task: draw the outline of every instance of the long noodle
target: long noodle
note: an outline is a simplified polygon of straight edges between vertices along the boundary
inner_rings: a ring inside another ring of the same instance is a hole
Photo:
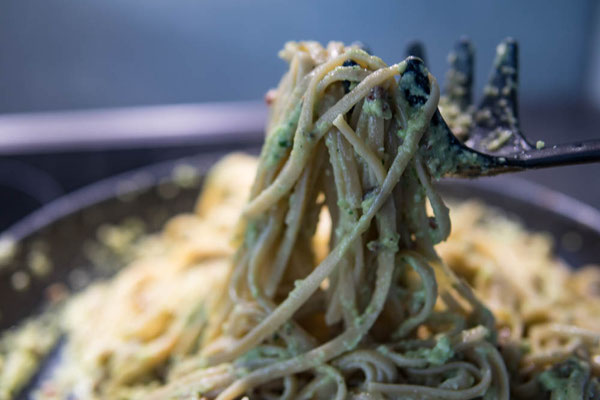
[[[227,347],[207,345],[202,352],[206,365],[233,364],[261,346],[279,346],[285,352],[279,359],[266,361],[222,389],[216,399],[227,400],[253,392],[278,380],[294,375],[302,398],[345,398],[348,390],[366,389],[386,395],[399,391],[397,356],[375,351],[380,344],[406,340],[417,333],[417,328],[427,326],[438,297],[435,273],[428,260],[435,252],[433,246],[449,235],[448,210],[431,186],[429,173],[418,155],[419,143],[437,106],[439,91],[434,78],[414,59],[388,67],[357,49],[340,50],[335,43],[325,50],[312,43],[287,45],[286,54],[292,66],[290,74],[304,61],[311,65],[302,81],[303,95],[299,98],[287,77],[274,95],[274,111],[294,98],[298,105],[289,105],[287,115],[277,114],[277,122],[272,124],[259,166],[265,178],[255,182],[252,199],[246,207],[243,221],[245,236],[238,253],[235,275],[248,274],[248,286],[235,283],[230,289],[235,294],[221,306],[226,310],[231,309],[230,301],[255,304],[264,309],[265,317],[256,323],[234,331],[223,329],[219,341],[226,339]],[[311,252],[310,236],[299,237],[299,231],[315,232],[314,221],[300,221],[307,209],[323,207],[318,196],[323,196],[334,219],[329,253],[319,264],[307,269],[304,276],[291,269],[290,256],[296,248]],[[492,370],[485,356],[474,356],[474,362],[489,369],[472,388],[456,392],[455,398],[472,398],[483,395],[494,385],[500,388],[501,398],[508,397],[508,377]],[[427,196],[434,209],[436,224],[416,221],[401,236],[398,226],[406,226],[406,221],[427,213],[424,200],[412,205],[422,209],[416,212],[392,201],[390,197],[396,188],[405,188],[404,196]],[[417,305],[398,312],[404,315],[394,328],[384,332],[383,310],[404,302],[391,293],[403,293],[402,297]],[[305,182],[316,164],[323,177],[313,181],[335,186],[335,192],[317,187],[308,192]],[[300,348],[296,345],[307,341],[296,337],[290,324],[300,324],[315,341],[313,348]],[[311,311],[312,325],[293,318],[308,302],[322,303]],[[410,386],[413,394],[427,396],[452,390]],[[483,324],[473,311],[462,314],[466,328]],[[155,399],[173,396],[180,385],[172,384],[155,393]],[[444,332],[431,327],[433,342],[447,340]],[[431,363],[418,357],[408,357],[416,361],[407,365],[426,367]],[[239,315],[233,313],[225,326],[239,326]],[[362,379],[351,378],[356,370],[362,371]],[[353,107],[362,107],[350,116],[344,117]],[[350,79],[354,89],[343,88]],[[403,110],[395,117],[392,110]],[[273,260],[265,254],[277,254]],[[482,346],[489,339],[481,337]],[[326,280],[330,287],[322,289]],[[360,252],[352,247],[359,244]]]
[[[98,321],[111,321],[106,315],[115,312],[90,290],[77,300],[68,314],[71,360],[81,359],[77,351],[87,354],[86,362],[70,380],[59,374],[50,381],[56,394],[62,382],[77,399],[106,399],[256,399],[503,399],[550,395],[563,399],[565,382],[575,383],[568,395],[599,396],[600,352],[599,302],[595,298],[575,310],[570,321],[551,315],[554,304],[566,313],[574,305],[556,291],[566,287],[572,297],[582,292],[583,278],[572,278],[550,260],[549,251],[533,259],[515,277],[510,274],[528,253],[507,261],[508,250],[518,246],[496,232],[496,225],[522,240],[536,240],[499,222],[486,229],[485,213],[474,204],[457,207],[457,222],[451,234],[449,211],[434,188],[432,175],[424,158],[424,143],[440,97],[438,85],[419,60],[409,59],[391,66],[357,48],[331,42],[326,48],[314,42],[288,43],[280,55],[291,65],[276,91],[270,92],[271,118],[250,195],[239,222],[223,221],[224,204],[207,206],[212,180],[199,205],[200,222],[182,219],[171,223],[171,246],[162,242],[148,266],[142,261],[121,273],[112,284],[92,289],[125,296],[144,321],[140,328],[121,335],[116,327],[102,325],[107,337],[122,335],[122,346],[108,341],[89,349],[80,330],[90,309],[97,310]],[[162,288],[164,270],[172,269],[183,277],[172,284],[182,297],[162,314],[150,314],[146,287]],[[207,257],[198,247],[215,248],[211,231],[236,234],[233,248],[219,241],[222,251]],[[240,182],[244,171],[253,170],[245,164],[220,182]],[[37,398],[48,400],[54,397],[41,391]],[[555,271],[546,275],[543,268],[551,263]],[[598,272],[586,272],[600,283]],[[175,286],[187,281],[191,290]],[[177,256],[176,268],[167,265]]]

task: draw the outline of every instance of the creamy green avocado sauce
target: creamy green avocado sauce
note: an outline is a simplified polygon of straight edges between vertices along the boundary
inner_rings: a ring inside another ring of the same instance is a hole
[[[447,336],[441,336],[437,341],[435,346],[432,348],[420,348],[416,350],[410,351],[405,354],[407,357],[425,359],[430,365],[437,366],[444,364],[455,355],[451,345],[450,340]]]
[[[58,340],[60,333],[58,322],[58,317],[55,310],[50,310],[43,314],[32,318],[20,325],[3,333],[0,337],[0,400],[11,399],[17,395],[35,373],[39,365]]]
[[[293,144],[293,137],[297,127],[302,107],[301,108],[301,101],[294,109],[288,119],[281,124],[275,127],[272,132],[268,136],[265,148],[269,155],[268,162],[269,166],[272,166],[276,164],[286,155],[288,150]]]
[[[591,398],[585,393],[587,381],[590,373],[589,366],[574,358],[571,358],[538,375],[538,380],[544,390],[550,392],[550,400],[557,400],[584,399]]]
[[[452,175],[464,170],[475,169],[485,171],[491,167],[491,158],[464,148],[451,133],[439,111],[436,111],[428,124],[428,128],[420,141],[419,151],[424,160],[431,175],[437,180],[445,175]],[[410,114],[423,112],[420,107],[414,107],[419,103],[423,103],[427,98],[429,94],[423,83],[420,75],[407,70],[401,77],[395,98],[397,103]],[[408,125],[397,131],[398,138],[405,140],[407,133],[416,130],[418,125],[425,122],[422,116],[409,120]]]
[[[492,167],[492,159],[484,155],[463,148],[449,133],[449,129],[436,112],[432,119],[429,129],[426,133],[421,141],[420,152],[424,159],[430,173],[434,178],[438,179],[445,175],[450,175],[455,174],[462,170],[474,168],[485,171]]]
[[[382,118],[385,120],[392,119],[392,113],[390,108],[388,104],[385,100],[381,98],[377,98],[371,99],[367,98],[364,103],[363,107],[363,111],[367,114],[373,116]]]

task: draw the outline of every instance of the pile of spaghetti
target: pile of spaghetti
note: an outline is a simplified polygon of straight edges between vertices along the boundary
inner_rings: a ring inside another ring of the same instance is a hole
[[[76,297],[65,311],[62,324],[69,335],[62,365],[37,394],[39,399],[239,399],[419,399],[598,398],[600,394],[600,272],[592,267],[573,272],[552,257],[549,238],[525,232],[519,225],[472,202],[452,207],[454,227],[451,236],[449,211],[431,184],[445,158],[428,131],[440,97],[437,84],[418,59],[409,59],[391,66],[359,49],[332,42],[325,48],[314,42],[287,43],[281,55],[290,65],[277,89],[266,95],[272,111],[260,160],[237,154],[220,163],[209,175],[195,213],[173,217],[161,234],[148,238],[139,248],[139,258],[109,282],[98,283]]]

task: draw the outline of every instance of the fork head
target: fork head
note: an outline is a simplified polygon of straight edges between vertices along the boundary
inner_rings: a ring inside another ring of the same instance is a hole
[[[465,144],[472,149],[486,153],[491,153],[497,156],[505,156],[532,149],[532,145],[526,139],[520,130],[518,116],[518,44],[514,39],[510,38],[505,40],[498,45],[492,71],[488,83],[484,89],[484,96],[482,100],[474,114],[474,124]]]
[[[439,109],[432,119],[429,131],[424,140],[430,143],[431,150],[425,145],[423,150],[430,164],[431,172],[437,176],[449,175],[466,176],[476,176],[493,174],[517,169],[510,161],[534,148],[520,131],[518,116],[518,44],[513,38],[506,39],[497,46],[495,59],[489,79],[484,89],[484,96],[476,107],[473,103],[474,49],[468,38],[461,38],[448,56],[450,68],[447,74],[444,94],[440,100]],[[408,49],[408,55],[424,57],[424,50],[421,44],[412,43]],[[434,161],[440,154],[434,154],[433,143],[437,144],[439,153],[440,143],[444,143],[444,162]]]

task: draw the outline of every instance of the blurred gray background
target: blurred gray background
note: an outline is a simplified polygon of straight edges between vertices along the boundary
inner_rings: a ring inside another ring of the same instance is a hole
[[[28,118],[31,113],[154,105],[252,100],[260,101],[268,88],[276,85],[286,66],[276,55],[287,40],[362,41],[389,64],[404,59],[406,44],[417,39],[425,43],[430,69],[443,82],[448,50],[461,35],[468,35],[474,43],[477,53],[476,86],[479,94],[487,77],[497,43],[508,35],[518,39],[521,51],[521,112],[523,130],[532,141],[543,140],[548,144],[600,137],[600,0],[503,0],[358,1],[192,0],[0,0],[0,118],[19,114]],[[125,151],[56,149],[24,154],[0,152],[0,170],[8,170],[1,162],[22,163],[54,178],[56,189],[41,202],[105,176],[153,162],[201,151],[213,151],[214,147],[190,146],[182,142],[167,148]],[[523,173],[519,175],[567,193],[600,209],[600,166],[596,164]],[[12,204],[25,204],[15,195],[3,195],[0,191],[0,208]],[[46,133],[42,128],[37,134],[41,139]],[[3,176],[13,177],[21,174],[9,172]]]
[[[558,103],[571,104],[594,98],[600,106],[600,9],[598,0],[422,1],[385,0],[356,1],[197,0],[0,0],[0,113],[39,111],[189,102],[259,99],[268,87],[276,83],[285,66],[275,55],[285,41],[301,39],[355,41],[364,41],[388,63],[402,60],[407,41],[418,39],[425,42],[432,72],[441,79],[445,70],[446,54],[456,39],[463,35],[471,37],[477,48],[477,85],[481,87],[487,75],[496,44],[507,35],[519,40],[522,52],[522,104]]]

